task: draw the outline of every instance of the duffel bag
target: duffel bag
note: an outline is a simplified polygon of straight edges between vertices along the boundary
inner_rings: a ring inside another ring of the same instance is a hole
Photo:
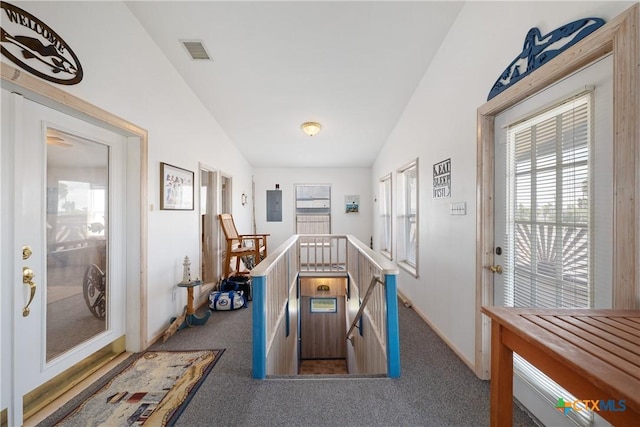
[[[231,278],[225,279],[221,282],[220,289],[222,291],[229,291],[233,290],[238,291],[242,291],[244,297],[246,301],[252,301],[252,295],[251,278],[246,276],[232,276]]]
[[[210,303],[209,308],[215,311],[224,311],[240,309],[247,306],[245,299],[241,291],[212,291],[209,296]]]

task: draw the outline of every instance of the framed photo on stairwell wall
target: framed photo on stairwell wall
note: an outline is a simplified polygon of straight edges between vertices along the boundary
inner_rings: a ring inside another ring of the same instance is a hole
[[[162,162],[160,164],[160,210],[194,210],[194,172]]]

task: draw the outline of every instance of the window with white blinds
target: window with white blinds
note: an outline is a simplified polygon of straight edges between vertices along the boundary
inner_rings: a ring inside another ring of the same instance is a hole
[[[588,308],[592,306],[592,220],[590,159],[591,119],[591,96],[588,92],[507,128],[507,228],[505,283],[505,305],[515,307],[568,308]],[[514,371],[537,389],[554,405],[561,396],[566,400],[576,399],[531,365],[516,355],[514,362]],[[587,411],[570,411],[568,415],[580,424],[588,424],[590,417]]]
[[[296,203],[296,234],[331,234],[331,185],[295,185]]]
[[[590,135],[590,95],[584,95],[542,114],[508,128],[508,193],[508,217],[511,229],[509,247],[515,249],[510,251],[509,264],[512,268],[512,274],[508,274],[506,304],[516,307],[575,307],[586,308],[591,306],[590,257],[589,145]]]

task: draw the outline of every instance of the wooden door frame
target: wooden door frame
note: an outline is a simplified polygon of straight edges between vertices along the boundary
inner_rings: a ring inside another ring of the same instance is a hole
[[[476,266],[476,301],[475,374],[482,379],[490,379],[490,319],[479,312],[481,307],[493,305],[493,273],[483,267],[493,265],[494,235],[494,122],[496,116],[505,110],[609,54],[613,56],[613,96],[614,100],[613,135],[613,274],[612,278],[613,298],[613,309],[640,309],[640,274],[639,270],[640,206],[640,106],[640,6],[635,4],[589,36],[478,108],[477,113],[477,123]]]
[[[131,153],[131,147],[125,148],[140,165],[139,179],[140,185],[138,194],[139,224],[135,224],[139,229],[139,248],[139,258],[133,261],[136,268],[130,271],[139,271],[139,286],[134,288],[126,288],[126,298],[135,307],[135,311],[127,309],[127,321],[126,325],[127,343],[127,350],[137,352],[145,349],[152,343],[147,338],[147,319],[148,315],[147,298],[147,202],[148,164],[148,134],[146,130],[95,106],[50,84],[8,64],[0,63],[1,79],[3,88],[19,93],[26,98],[52,108],[106,128],[131,139],[137,139],[139,143],[139,151]],[[128,283],[136,283],[138,280],[127,280]],[[138,312],[138,316],[131,315]]]

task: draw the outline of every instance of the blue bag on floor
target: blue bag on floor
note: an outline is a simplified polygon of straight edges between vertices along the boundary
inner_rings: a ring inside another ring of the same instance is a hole
[[[246,301],[241,291],[235,291],[212,291],[209,296],[210,303],[209,308],[215,311],[224,311],[235,310],[247,307]]]
[[[232,276],[222,281],[220,287],[220,291],[242,291],[244,297],[246,301],[252,301],[252,294],[251,277],[247,276]]]

